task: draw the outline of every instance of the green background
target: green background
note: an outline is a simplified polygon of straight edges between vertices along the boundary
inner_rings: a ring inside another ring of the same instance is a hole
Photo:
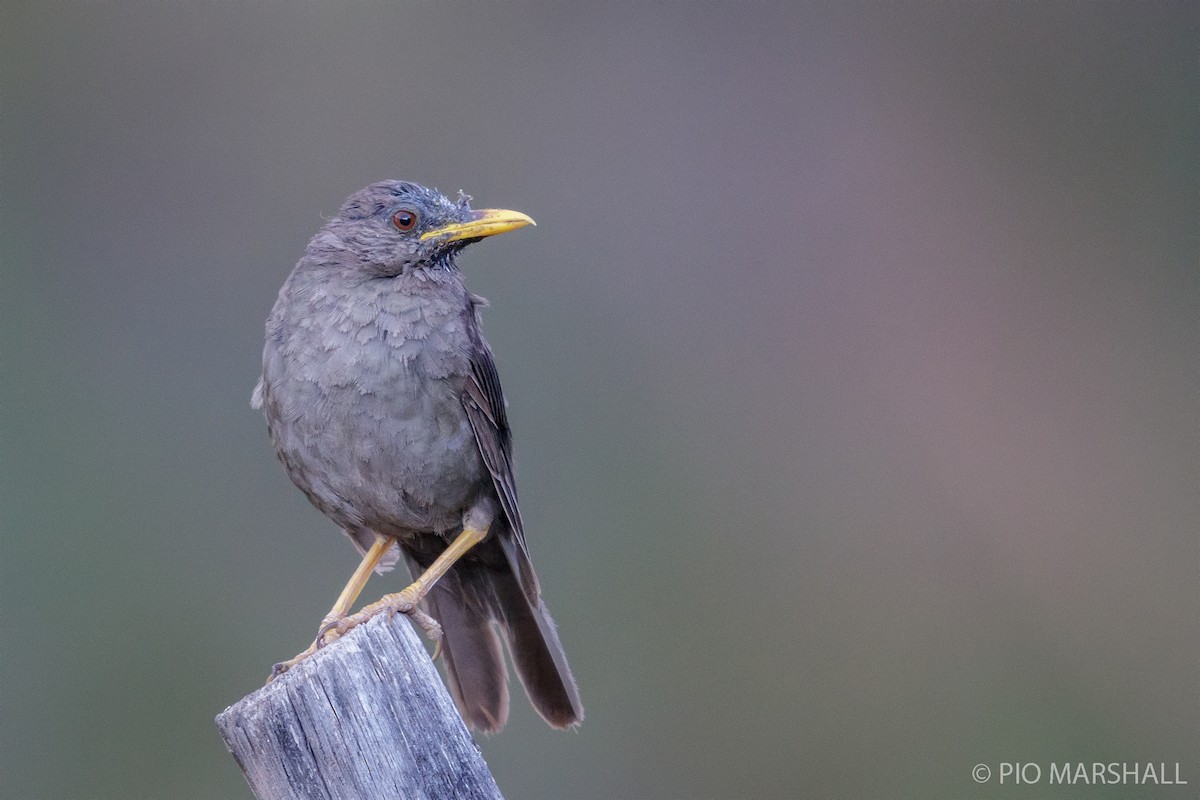
[[[268,308],[308,239],[351,191],[379,178],[408,178],[533,215],[539,226],[476,246],[463,259],[469,285],[493,302],[485,320],[509,397],[530,546],[582,689],[589,717],[577,734],[549,731],[520,698],[507,731],[480,744],[509,798],[1044,797],[1050,787],[977,786],[971,767],[1009,761],[1178,761],[1190,787],[1053,791],[1054,796],[1192,797],[1200,784],[1197,394],[1199,13],[1194,4],[711,4],[171,3],[6,2],[0,12],[0,470],[0,670],[0,795],[9,799],[250,797],[211,717],[259,685],[271,664],[303,648],[356,562],[354,550],[284,477],[250,402]],[[371,597],[401,586],[394,574],[367,587]]]

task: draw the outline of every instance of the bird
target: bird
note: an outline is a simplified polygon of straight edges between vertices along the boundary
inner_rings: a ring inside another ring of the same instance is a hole
[[[267,321],[261,378],[250,403],[264,413],[271,442],[288,476],[316,508],[342,529],[363,558],[307,650],[273,668],[272,679],[376,614],[405,612],[437,642],[434,657],[444,660],[447,685],[465,722],[475,730],[494,733],[505,726],[509,710],[508,678],[501,646],[502,640],[533,707],[552,728],[568,729],[582,722],[584,709],[554,622],[545,605],[527,546],[514,477],[512,435],[494,357],[481,329],[481,312],[488,302],[467,289],[458,263],[463,249],[488,237],[536,223],[524,213],[499,209],[472,210],[467,194],[451,200],[436,190],[408,181],[386,180],[354,192],[314,236],[283,285]],[[385,572],[403,557],[414,582],[353,614],[349,612],[372,572]]]

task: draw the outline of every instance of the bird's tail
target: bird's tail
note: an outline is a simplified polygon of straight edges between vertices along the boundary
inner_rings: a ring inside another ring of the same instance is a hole
[[[468,725],[483,732],[498,732],[507,720],[509,701],[506,670],[498,633],[503,635],[519,678],[534,708],[553,728],[568,728],[583,720],[583,707],[552,618],[537,593],[524,591],[497,538],[495,534],[477,546],[436,583],[425,600],[428,612],[443,628],[442,650],[449,689]],[[429,557],[405,547],[414,576],[422,570]]]

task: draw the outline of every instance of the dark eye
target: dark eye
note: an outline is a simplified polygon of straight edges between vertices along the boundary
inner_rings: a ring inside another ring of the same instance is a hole
[[[401,209],[392,216],[392,222],[397,229],[404,232],[411,231],[416,225],[418,220],[417,215],[414,211],[407,209]]]

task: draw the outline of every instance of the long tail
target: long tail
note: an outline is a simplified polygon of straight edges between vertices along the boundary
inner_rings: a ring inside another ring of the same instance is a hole
[[[509,701],[506,670],[497,630],[503,634],[519,678],[535,710],[554,728],[567,728],[583,721],[583,706],[552,618],[536,591],[524,592],[497,536],[489,536],[446,574],[426,596],[427,611],[441,624],[444,634],[442,648],[449,688],[466,722],[477,731],[498,732],[507,721]],[[429,554],[404,548],[414,576],[432,559]]]

